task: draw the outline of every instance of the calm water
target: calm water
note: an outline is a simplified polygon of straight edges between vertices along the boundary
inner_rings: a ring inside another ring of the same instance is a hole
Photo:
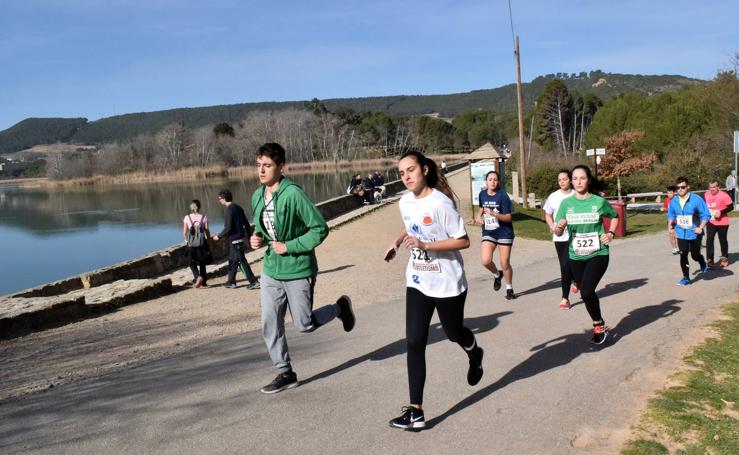
[[[212,232],[219,232],[223,224],[223,209],[216,200],[218,191],[227,187],[234,195],[234,201],[243,207],[251,220],[250,196],[259,184],[256,179],[212,180],[191,183],[172,183],[148,184],[102,188],[24,189],[12,185],[0,186],[0,240],[2,247],[0,258],[0,296],[137,257],[182,242],[182,219],[187,213],[191,199],[199,199],[202,204],[202,212],[210,218]],[[314,201],[322,201],[344,194],[351,176],[351,170],[322,174],[290,175]],[[397,170],[388,168],[385,172],[386,181],[397,179]]]

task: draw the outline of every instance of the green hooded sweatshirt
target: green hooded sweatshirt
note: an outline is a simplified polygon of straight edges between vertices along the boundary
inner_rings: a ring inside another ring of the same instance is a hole
[[[269,244],[264,257],[263,273],[276,280],[289,280],[309,277],[317,274],[318,266],[314,250],[328,236],[329,228],[316,206],[297,184],[286,177],[282,177],[278,188],[273,194],[275,216],[274,220],[276,239],[270,237],[263,223],[262,215],[265,208],[265,186],[263,185],[253,193],[251,202],[255,223],[255,231],[261,234],[266,242],[276,241],[285,243],[288,251],[285,255],[277,255]]]

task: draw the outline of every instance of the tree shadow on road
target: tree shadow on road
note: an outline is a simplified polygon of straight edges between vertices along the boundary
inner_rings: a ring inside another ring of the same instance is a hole
[[[640,328],[650,324],[663,317],[671,316],[681,309],[676,304],[683,301],[671,299],[659,304],[636,309],[619,322],[612,332],[615,336],[611,342],[601,346],[593,346],[588,343],[591,330],[561,336],[532,347],[532,355],[509,371],[496,381],[475,392],[459,402],[442,414],[427,421],[427,430],[444,421],[445,419],[486,398],[495,392],[517,381],[529,378],[552,369],[568,364],[582,354],[592,352],[596,352],[608,347],[627,335]]]
[[[601,290],[597,290],[597,294],[600,299],[607,297],[623,292],[641,287],[647,284],[649,278],[638,278],[636,279],[623,281],[621,282],[609,283],[605,285]]]
[[[406,339],[402,338],[379,348],[373,351],[345,362],[332,368],[300,381],[302,386],[311,382],[323,379],[346,370],[366,361],[380,361],[388,359],[392,357],[406,353]],[[466,318],[464,323],[473,333],[478,334],[491,330],[499,324],[499,319],[513,313],[510,311],[504,311],[490,315],[472,318]],[[447,340],[446,335],[440,323],[435,323],[430,326],[428,341],[428,345]]]

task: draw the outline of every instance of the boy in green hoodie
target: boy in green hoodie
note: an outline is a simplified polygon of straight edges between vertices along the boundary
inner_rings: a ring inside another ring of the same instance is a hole
[[[277,143],[266,143],[257,150],[257,169],[261,185],[252,196],[252,206],[254,211],[255,231],[250,240],[251,248],[258,248],[267,243],[261,278],[261,316],[263,336],[273,363],[279,372],[275,379],[260,390],[264,393],[272,394],[298,385],[297,375],[292,371],[285,333],[284,319],[288,306],[295,326],[300,332],[311,332],[337,317],[342,321],[344,330],[348,332],[354,328],[355,320],[350,298],[343,294],[335,303],[313,310],[313,295],[318,267],[314,250],[328,236],[328,226],[315,205],[299,186],[283,175],[285,164],[285,149]]]

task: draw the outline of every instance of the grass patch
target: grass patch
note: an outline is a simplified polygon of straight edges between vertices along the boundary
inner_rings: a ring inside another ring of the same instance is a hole
[[[551,240],[551,233],[544,219],[544,215],[543,210],[536,208],[529,208],[525,209],[520,206],[516,206],[513,214],[514,230],[516,236],[540,240]],[[646,235],[661,232],[666,232],[666,215],[662,213],[657,213],[627,212],[627,226],[626,237],[631,237],[641,235]]]
[[[714,324],[718,337],[709,339],[693,350],[684,360],[693,370],[679,372],[675,379],[680,384],[660,391],[649,402],[648,408],[642,416],[636,432],[637,438],[627,443],[621,453],[629,455],[668,453],[666,447],[673,447],[678,454],[739,454],[739,302],[725,306],[724,313],[729,317]]]

